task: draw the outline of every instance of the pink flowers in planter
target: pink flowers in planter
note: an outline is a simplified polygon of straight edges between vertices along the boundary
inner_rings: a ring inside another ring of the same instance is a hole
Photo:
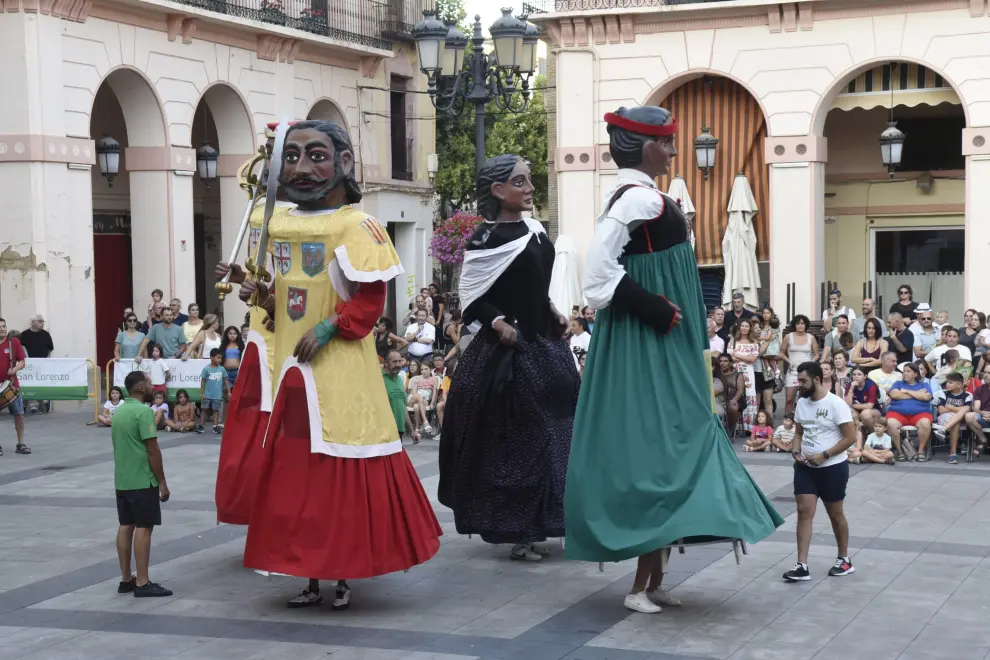
[[[482,222],[483,217],[467,212],[459,211],[435,227],[429,248],[430,255],[439,262],[443,264],[455,265],[462,264],[467,243],[470,237]]]

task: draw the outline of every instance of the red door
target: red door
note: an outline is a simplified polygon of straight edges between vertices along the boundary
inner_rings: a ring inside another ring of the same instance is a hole
[[[98,366],[102,370],[108,361],[113,358],[114,340],[122,319],[123,310],[132,305],[132,287],[130,237],[125,234],[94,234],[94,272],[97,355]]]

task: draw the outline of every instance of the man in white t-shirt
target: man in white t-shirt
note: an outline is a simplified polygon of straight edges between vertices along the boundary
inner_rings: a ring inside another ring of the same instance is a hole
[[[710,350],[717,354],[721,354],[725,352],[725,342],[721,337],[717,335],[717,329],[715,321],[710,317],[707,322],[708,324],[708,333],[710,345]]]
[[[424,309],[418,309],[415,314],[415,322],[409,325],[405,332],[405,340],[409,342],[408,351],[409,356],[416,358],[421,360],[432,355],[435,338],[435,327],[428,323],[428,312]]]
[[[575,362],[575,366],[579,368],[579,355],[588,352],[591,340],[590,325],[586,319],[580,316],[571,320],[570,325],[570,330],[571,336],[569,341],[572,354]]]
[[[798,516],[797,533],[798,559],[793,569],[784,573],[783,580],[790,582],[807,581],[811,579],[807,562],[813,530],[813,522],[818,499],[822,500],[830,519],[838,550],[838,558],[829,571],[829,576],[845,576],[855,571],[848,557],[849,529],[843,506],[849,475],[847,450],[856,443],[856,432],[850,408],[843,400],[822,386],[822,368],[817,362],[805,362],[797,367],[800,398],[795,411],[796,432],[793,440],[794,472],[794,487]]]
[[[846,316],[849,323],[852,323],[856,318],[855,311],[850,307],[843,305],[841,299],[841,290],[835,289],[829,293],[829,304],[822,314],[823,324],[826,331],[832,330],[832,324],[835,318],[840,315]]]

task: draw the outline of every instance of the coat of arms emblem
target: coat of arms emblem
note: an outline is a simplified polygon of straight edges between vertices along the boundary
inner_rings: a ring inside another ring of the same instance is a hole
[[[288,287],[287,294],[287,315],[292,321],[296,321],[304,317],[306,313],[307,303],[307,290],[299,287]]]
[[[302,268],[304,272],[311,277],[316,276],[324,269],[326,253],[324,243],[314,242],[304,242],[301,247],[302,257]]]
[[[288,273],[291,268],[291,244],[288,242],[273,242],[273,253],[275,265],[279,272],[284,276]]]

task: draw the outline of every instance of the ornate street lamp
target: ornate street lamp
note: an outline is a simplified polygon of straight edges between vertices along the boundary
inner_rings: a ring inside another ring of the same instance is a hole
[[[718,141],[711,133],[710,128],[705,127],[700,135],[694,140],[694,144],[698,168],[703,172],[705,181],[709,179],[710,172],[714,167]]]
[[[423,11],[424,18],[411,30],[416,42],[421,72],[426,75],[431,102],[438,111],[453,115],[459,115],[467,103],[474,104],[476,120],[476,172],[486,159],[484,130],[486,105],[494,100],[500,109],[518,113],[525,111],[529,102],[529,80],[536,68],[536,55],[539,30],[522,18],[513,17],[511,9],[502,9],[502,16],[489,28],[495,48],[491,54],[485,52],[480,15],[474,17],[471,53],[466,53],[468,38],[452,25],[445,25],[438,20],[434,11]],[[516,91],[521,93],[522,103],[512,104]]]
[[[894,171],[901,162],[903,147],[906,137],[904,133],[897,128],[895,121],[890,121],[887,128],[881,135],[879,139],[881,148],[881,157],[883,165],[888,168],[891,179],[894,175]]]
[[[214,179],[216,179],[219,153],[208,143],[204,143],[197,151],[197,168],[199,176],[208,188]]]
[[[107,179],[109,187],[112,187],[114,178],[118,175],[119,171],[121,147],[119,143],[109,135],[106,135],[96,143],[96,152],[98,160],[98,164],[101,174]]]

